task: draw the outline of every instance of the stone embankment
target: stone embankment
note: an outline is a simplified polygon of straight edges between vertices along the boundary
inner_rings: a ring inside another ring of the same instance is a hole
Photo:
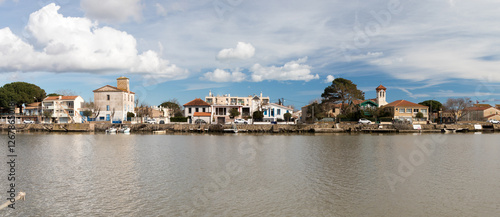
[[[238,132],[259,133],[327,133],[350,132],[383,133],[411,133],[420,132],[424,133],[451,132],[495,131],[500,131],[500,125],[485,124],[480,124],[482,129],[476,129],[477,124],[436,124],[420,125],[421,129],[414,129],[413,125],[405,124],[377,124],[363,125],[352,123],[324,123],[320,124],[275,124],[237,125]],[[164,133],[169,132],[214,132],[212,133],[224,132],[224,129],[231,129],[233,125],[197,124],[128,124],[132,132],[160,132]],[[98,123],[84,123],[82,124],[16,124],[16,130],[21,131],[37,131],[60,132],[102,132],[111,127],[120,128],[122,124]],[[0,124],[1,131],[8,130],[8,124]]]

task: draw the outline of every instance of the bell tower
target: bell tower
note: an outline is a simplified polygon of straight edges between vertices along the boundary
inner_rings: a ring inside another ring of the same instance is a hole
[[[389,104],[386,101],[386,90],[387,88],[381,85],[376,88],[377,95],[376,100],[377,105],[378,103],[378,107],[385,106],[383,105]]]

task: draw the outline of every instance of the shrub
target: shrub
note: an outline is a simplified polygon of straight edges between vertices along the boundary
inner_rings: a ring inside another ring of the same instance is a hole
[[[185,117],[171,117],[170,120],[170,122],[187,122],[187,119],[189,118]]]

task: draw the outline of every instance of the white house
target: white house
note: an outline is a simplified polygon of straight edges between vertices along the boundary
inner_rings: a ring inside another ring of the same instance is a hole
[[[84,101],[82,97],[78,96],[52,96],[45,98],[42,102],[42,113],[47,111],[52,113],[52,119],[58,123],[82,123],[82,117],[80,114],[81,109]]]
[[[114,121],[119,122],[127,120],[127,113],[130,112],[135,114],[134,108],[134,104],[135,92],[130,91],[129,84],[129,79],[125,77],[117,78],[117,87],[109,85],[104,86],[93,91],[94,93],[94,103],[96,108],[100,110],[96,121]]]
[[[202,119],[203,120],[207,123],[211,123],[212,117],[212,112],[211,105],[208,103],[199,98],[197,98],[183,105],[184,107],[184,116],[189,118],[188,122],[193,123],[198,119]]]
[[[288,113],[292,114],[293,113],[293,109],[292,108],[277,104],[273,103],[270,103],[268,104],[261,109],[263,109],[264,121],[269,122],[276,121],[279,119],[285,120],[284,115],[284,114]]]

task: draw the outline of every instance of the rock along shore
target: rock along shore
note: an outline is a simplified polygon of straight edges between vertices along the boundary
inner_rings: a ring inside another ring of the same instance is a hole
[[[379,133],[424,133],[453,132],[499,131],[500,131],[500,124],[495,125],[483,123],[479,124],[433,124],[421,125],[421,130],[415,130],[412,125],[408,124],[404,125],[382,124],[377,124],[363,125],[352,123],[318,123],[316,124],[250,124],[246,125],[242,124],[237,126],[239,132],[255,133],[331,133],[354,132]],[[232,125],[198,124],[127,124],[131,129],[131,133],[138,132],[144,133],[151,132],[156,133],[179,132],[221,133],[226,129],[231,129]],[[123,124],[99,123],[81,123],[79,124],[16,124],[16,131],[34,131],[57,132],[103,132],[111,126],[118,128]],[[8,124],[0,124],[1,131],[8,131]],[[476,129],[474,125],[481,125],[481,129]]]

